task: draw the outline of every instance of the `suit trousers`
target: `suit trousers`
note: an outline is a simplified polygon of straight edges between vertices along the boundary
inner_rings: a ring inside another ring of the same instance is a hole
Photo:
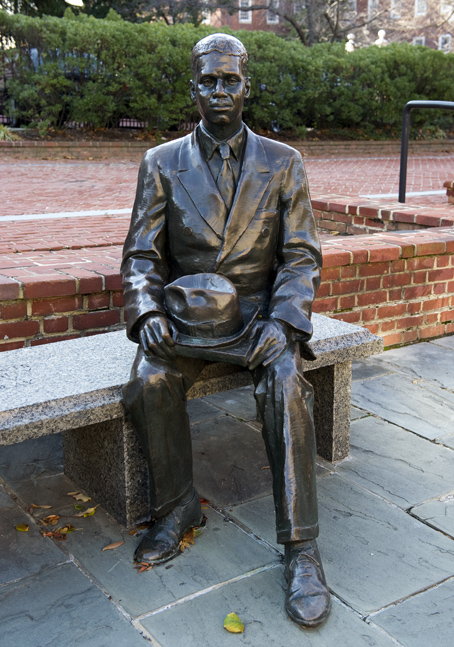
[[[318,536],[318,517],[316,491],[316,451],[313,418],[313,388],[303,376],[298,343],[292,342],[280,357],[265,367],[261,366],[254,370],[255,397],[263,424],[262,432],[272,473],[276,520],[277,542],[282,543],[312,539]],[[201,359],[177,357],[172,361],[146,355],[139,346],[129,382],[123,387],[124,403],[130,419],[137,433],[149,466],[151,515],[155,518],[164,515],[193,490],[192,449],[189,420],[186,410],[186,394],[207,362]]]

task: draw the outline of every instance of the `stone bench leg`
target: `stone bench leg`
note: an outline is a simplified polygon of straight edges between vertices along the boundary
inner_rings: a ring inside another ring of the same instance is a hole
[[[64,471],[66,475],[85,491],[120,523],[128,528],[144,521],[149,513],[149,482],[146,462],[131,424],[123,417],[73,430],[63,432]]]
[[[349,448],[351,393],[351,379],[352,363],[350,361],[305,372],[303,376],[313,385],[315,394],[314,409],[314,418],[317,447],[317,453],[323,458],[331,462],[340,460],[348,456]]]

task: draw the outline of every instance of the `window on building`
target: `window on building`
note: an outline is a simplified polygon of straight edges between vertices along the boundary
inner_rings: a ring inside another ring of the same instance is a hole
[[[427,0],[415,0],[415,16],[422,16],[426,15],[427,11]]]
[[[391,0],[391,6],[390,15],[391,19],[398,19],[401,17],[402,7],[402,0]]]
[[[413,40],[413,45],[418,46],[424,46],[425,44],[425,37],[423,36],[418,36],[420,37],[415,37]]]
[[[272,11],[268,10],[266,20],[267,24],[278,24],[279,22],[279,16],[277,15]],[[279,7],[279,0],[270,0],[269,5],[267,6],[271,6],[276,9]]]
[[[250,11],[244,10],[252,5],[252,0],[239,0],[239,8],[240,6],[239,15],[239,22],[242,23],[251,23],[252,21],[252,12]]]
[[[439,38],[438,49],[443,51],[446,52],[450,52],[451,50],[451,37],[450,33],[445,35],[440,35]]]
[[[368,16],[369,18],[376,14],[378,12],[379,8],[379,0],[368,0]]]

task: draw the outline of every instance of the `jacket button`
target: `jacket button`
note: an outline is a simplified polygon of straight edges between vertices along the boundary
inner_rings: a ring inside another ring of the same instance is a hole
[[[184,235],[189,236],[191,236],[193,232],[192,228],[188,226],[185,226],[183,230]]]
[[[262,230],[261,233],[262,237],[266,238],[270,236],[270,230],[269,228],[265,226]]]

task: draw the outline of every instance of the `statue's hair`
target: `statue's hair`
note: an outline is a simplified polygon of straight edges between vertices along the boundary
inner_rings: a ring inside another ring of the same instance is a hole
[[[191,67],[194,77],[197,72],[197,64],[198,60],[201,56],[209,54],[215,51],[220,53],[239,57],[243,74],[247,75],[248,56],[247,52],[241,41],[231,35],[219,33],[215,33],[204,38],[197,42],[192,51],[191,60]]]

